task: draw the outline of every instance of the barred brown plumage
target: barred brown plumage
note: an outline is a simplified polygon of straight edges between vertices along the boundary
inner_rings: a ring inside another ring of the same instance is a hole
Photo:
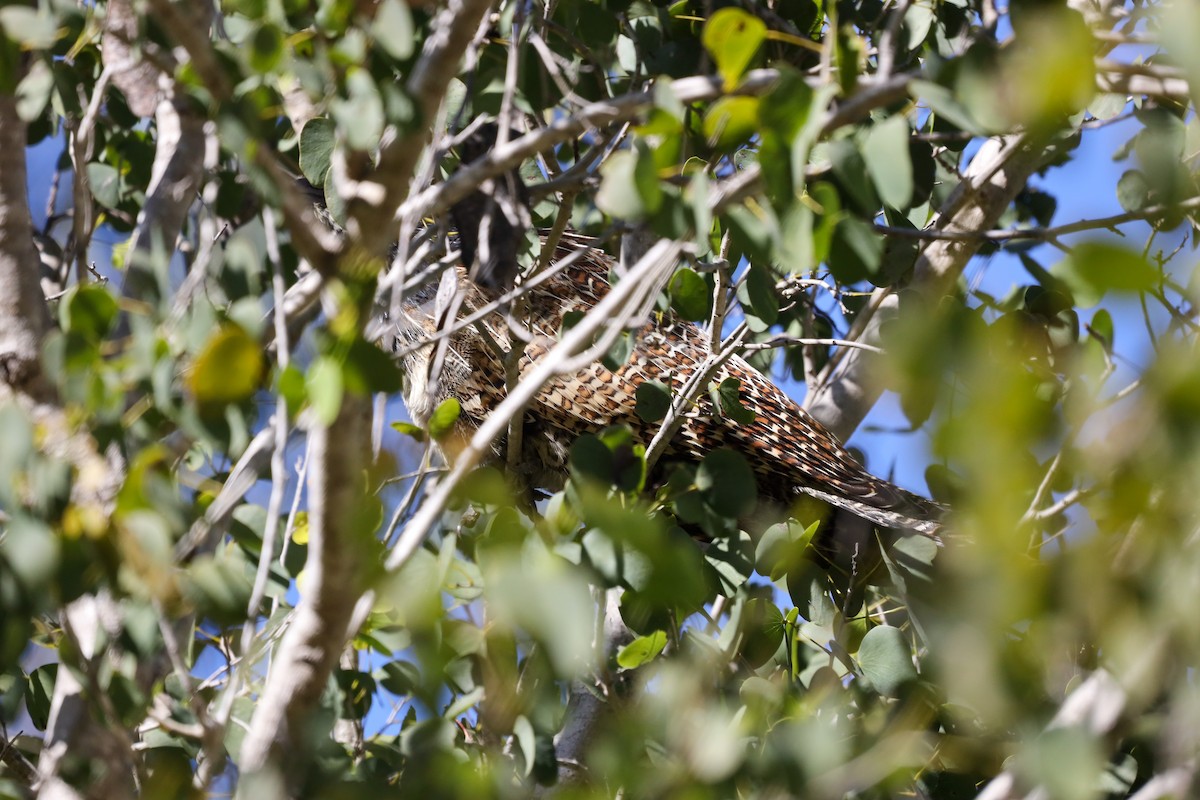
[[[696,460],[722,445],[744,454],[765,492],[781,500],[802,492],[882,526],[936,537],[944,508],[872,475],[822,426],[772,382],[744,360],[734,356],[718,369],[713,380],[739,379],[742,405],[754,412],[754,421],[739,423],[718,412],[704,392],[690,408],[677,435],[667,444],[666,457]],[[536,488],[556,489],[565,481],[569,445],[578,435],[618,424],[630,426],[639,442],[648,443],[659,427],[635,414],[637,388],[646,380],[660,381],[676,393],[711,353],[709,337],[696,326],[666,312],[640,326],[630,360],[615,371],[596,361],[573,373],[554,377],[542,388],[526,412],[521,467],[525,481]],[[402,316],[381,333],[382,343],[402,357],[407,375],[405,401],[414,420],[423,425],[440,402],[451,395],[460,401],[462,409],[455,432],[443,444],[449,458],[507,393],[503,355],[515,341],[503,312],[494,312],[454,333],[440,357],[434,341],[448,309],[461,317],[494,302],[497,293],[472,283],[462,267],[457,268],[459,301],[451,303],[431,285],[404,299]],[[521,314],[530,326],[519,367],[522,376],[554,346],[566,313],[589,311],[608,291],[612,259],[580,236],[566,235],[559,245],[556,261],[582,249],[582,258],[525,292]],[[431,375],[431,367],[440,360],[440,374]]]

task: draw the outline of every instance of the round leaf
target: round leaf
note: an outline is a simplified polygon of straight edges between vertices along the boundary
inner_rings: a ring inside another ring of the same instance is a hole
[[[669,389],[666,385],[656,381],[645,381],[638,386],[635,393],[635,411],[642,420],[649,423],[659,422],[666,416],[670,408],[671,401]]]
[[[673,310],[682,318],[691,321],[705,320],[709,317],[711,295],[708,286],[702,277],[692,269],[684,267],[677,270],[672,277],[668,289]]]
[[[829,264],[830,270],[839,281],[846,283],[854,283],[872,276],[877,272],[881,263],[884,250],[884,242],[871,225],[857,218],[848,216],[840,219],[834,230],[830,247]]]
[[[283,58],[285,41],[282,31],[274,25],[268,23],[260,26],[249,39],[249,63],[254,70],[261,73],[271,72],[277,67]]]
[[[622,151],[614,154],[601,168],[602,182],[596,197],[596,205],[605,212],[615,217],[633,220],[642,218],[656,211],[661,204],[662,194],[653,160],[650,156],[643,157],[637,151]]]
[[[903,687],[917,678],[917,672],[913,664],[911,648],[903,633],[897,628],[889,626],[879,626],[867,632],[860,645],[857,657],[860,668],[875,689],[885,696],[896,697]]]
[[[118,304],[112,294],[104,286],[92,284],[74,286],[60,304],[59,309],[60,322],[65,332],[81,334],[90,341],[96,341],[104,337],[109,331],[118,314]]]
[[[767,27],[761,20],[742,9],[734,7],[725,7],[713,13],[706,24],[702,36],[703,44],[713,57],[722,76],[727,90],[733,88],[752,61],[758,49],[766,37]]]
[[[697,472],[696,481],[697,488],[706,493],[709,504],[717,514],[730,518],[738,518],[752,511],[756,503],[756,484],[753,472],[742,455],[730,449],[721,448],[711,452],[705,456]]]
[[[260,385],[265,364],[265,358],[261,346],[240,326],[228,324],[219,329],[208,341],[198,356],[188,377],[188,385],[198,403],[218,405],[241,402],[253,395]]]
[[[758,132],[758,114],[760,102],[758,98],[735,96],[719,98],[706,112],[703,122],[703,132],[710,146],[722,151],[730,151],[749,141]]]
[[[407,3],[396,0],[382,0],[379,5],[370,31],[383,49],[396,60],[408,59],[414,51],[414,33],[412,20]]]

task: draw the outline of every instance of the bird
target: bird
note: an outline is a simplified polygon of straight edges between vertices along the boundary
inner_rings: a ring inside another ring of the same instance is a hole
[[[505,351],[520,348],[519,373],[524,377],[555,345],[564,322],[574,313],[588,313],[610,290],[615,260],[584,236],[566,232],[558,242],[551,264],[568,264],[542,281],[532,281],[523,293],[518,315],[495,302],[503,290],[473,280],[470,268],[460,264],[438,284],[429,284],[407,295],[378,338],[399,358],[406,374],[404,400],[414,422],[424,426],[442,401],[455,397],[461,406],[460,415],[442,447],[451,461],[489,413],[506,398]],[[683,423],[664,451],[664,460],[689,460],[697,463],[714,448],[730,448],[742,454],[756,475],[761,493],[786,502],[805,494],[883,528],[938,538],[945,507],[871,474],[838,439],[773,382],[741,357],[733,356],[711,378],[716,383],[732,377],[740,382],[740,402],[754,415],[752,421],[734,421],[703,391],[686,413]],[[637,388],[646,381],[659,381],[676,393],[711,355],[711,337],[698,326],[667,311],[653,311],[634,333],[635,342],[627,362],[612,369],[599,360],[547,381],[526,409],[519,466],[526,485],[557,492],[569,473],[568,456],[572,442],[582,434],[596,434],[613,425],[626,425],[640,444],[648,444],[660,426],[636,414]],[[491,305],[495,309],[471,324],[462,325],[440,346],[435,341],[455,321]],[[493,460],[504,464],[503,441],[493,443]]]

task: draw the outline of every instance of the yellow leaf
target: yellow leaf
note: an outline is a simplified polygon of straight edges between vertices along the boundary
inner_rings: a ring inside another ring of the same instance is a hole
[[[201,404],[222,405],[247,400],[260,386],[265,364],[265,359],[261,346],[238,325],[229,324],[220,328],[208,341],[196,359],[188,379],[188,386],[196,400]]]

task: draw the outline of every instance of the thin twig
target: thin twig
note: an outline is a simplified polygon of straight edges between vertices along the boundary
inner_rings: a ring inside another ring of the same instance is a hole
[[[1112,229],[1119,225],[1131,222],[1156,219],[1171,213],[1200,209],[1200,197],[1193,197],[1174,204],[1153,205],[1142,209],[1106,217],[1080,221],[1053,227],[986,231],[952,231],[936,229],[925,229],[919,230],[876,224],[875,230],[885,235],[925,241],[955,241],[974,242],[981,241],[1002,242],[1028,240],[1048,242],[1066,235],[1092,230]]]

